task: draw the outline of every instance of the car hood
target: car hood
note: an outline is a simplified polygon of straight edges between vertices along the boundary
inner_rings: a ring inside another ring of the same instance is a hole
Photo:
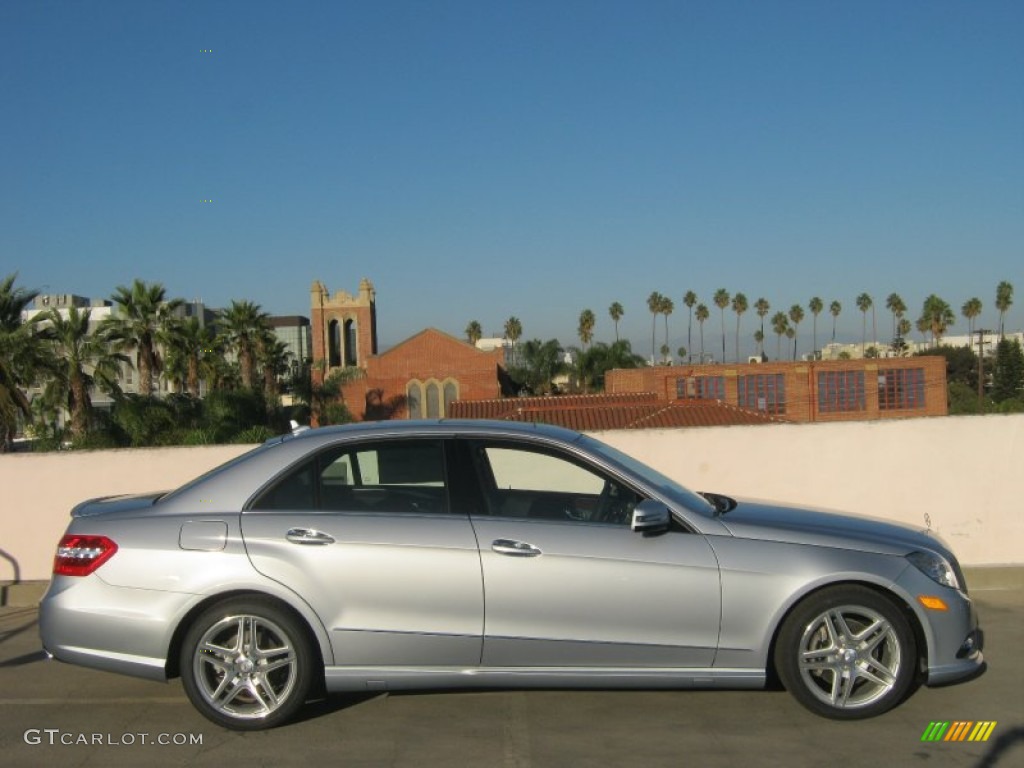
[[[953,556],[946,544],[930,531],[886,520],[747,500],[737,500],[737,506],[717,518],[735,537],[871,551],[886,554],[903,555],[918,549],[928,549],[949,557]]]
[[[72,509],[71,516],[75,518],[109,514],[150,507],[167,492],[154,493],[100,497],[81,502]]]

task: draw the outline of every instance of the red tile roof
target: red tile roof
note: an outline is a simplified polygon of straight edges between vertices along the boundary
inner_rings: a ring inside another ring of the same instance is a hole
[[[764,424],[786,422],[783,418],[713,400],[690,400],[667,403],[659,399],[655,393],[610,394],[509,398],[478,401],[455,401],[449,405],[450,418],[493,419],[526,422],[543,422],[582,431],[594,431],[618,429],[664,428]]]

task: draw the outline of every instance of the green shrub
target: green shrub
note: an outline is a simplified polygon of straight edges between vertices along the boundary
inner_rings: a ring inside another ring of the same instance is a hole
[[[262,443],[276,435],[270,428],[263,425],[256,425],[236,434],[230,441],[231,443],[240,444]]]

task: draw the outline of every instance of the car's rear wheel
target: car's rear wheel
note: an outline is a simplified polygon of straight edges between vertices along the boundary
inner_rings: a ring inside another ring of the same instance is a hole
[[[815,713],[834,719],[861,719],[881,714],[901,702],[913,689],[917,660],[916,642],[909,622],[898,606],[884,596],[866,587],[846,585],[826,589],[814,594],[797,606],[787,618],[779,635],[775,655],[776,669],[787,690],[804,706]]]
[[[273,727],[292,717],[305,701],[313,679],[313,655],[306,634],[297,619],[271,601],[257,598],[235,598],[215,605],[205,611],[193,622],[184,639],[180,663],[183,686],[193,705],[211,721],[235,730],[257,730]]]

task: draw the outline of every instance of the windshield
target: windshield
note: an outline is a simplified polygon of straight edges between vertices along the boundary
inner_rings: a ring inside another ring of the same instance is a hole
[[[704,498],[667,476],[623,452],[584,434],[576,443],[582,447],[619,465],[631,473],[642,479],[665,496],[692,511],[707,517],[713,517],[716,513],[716,508]]]

